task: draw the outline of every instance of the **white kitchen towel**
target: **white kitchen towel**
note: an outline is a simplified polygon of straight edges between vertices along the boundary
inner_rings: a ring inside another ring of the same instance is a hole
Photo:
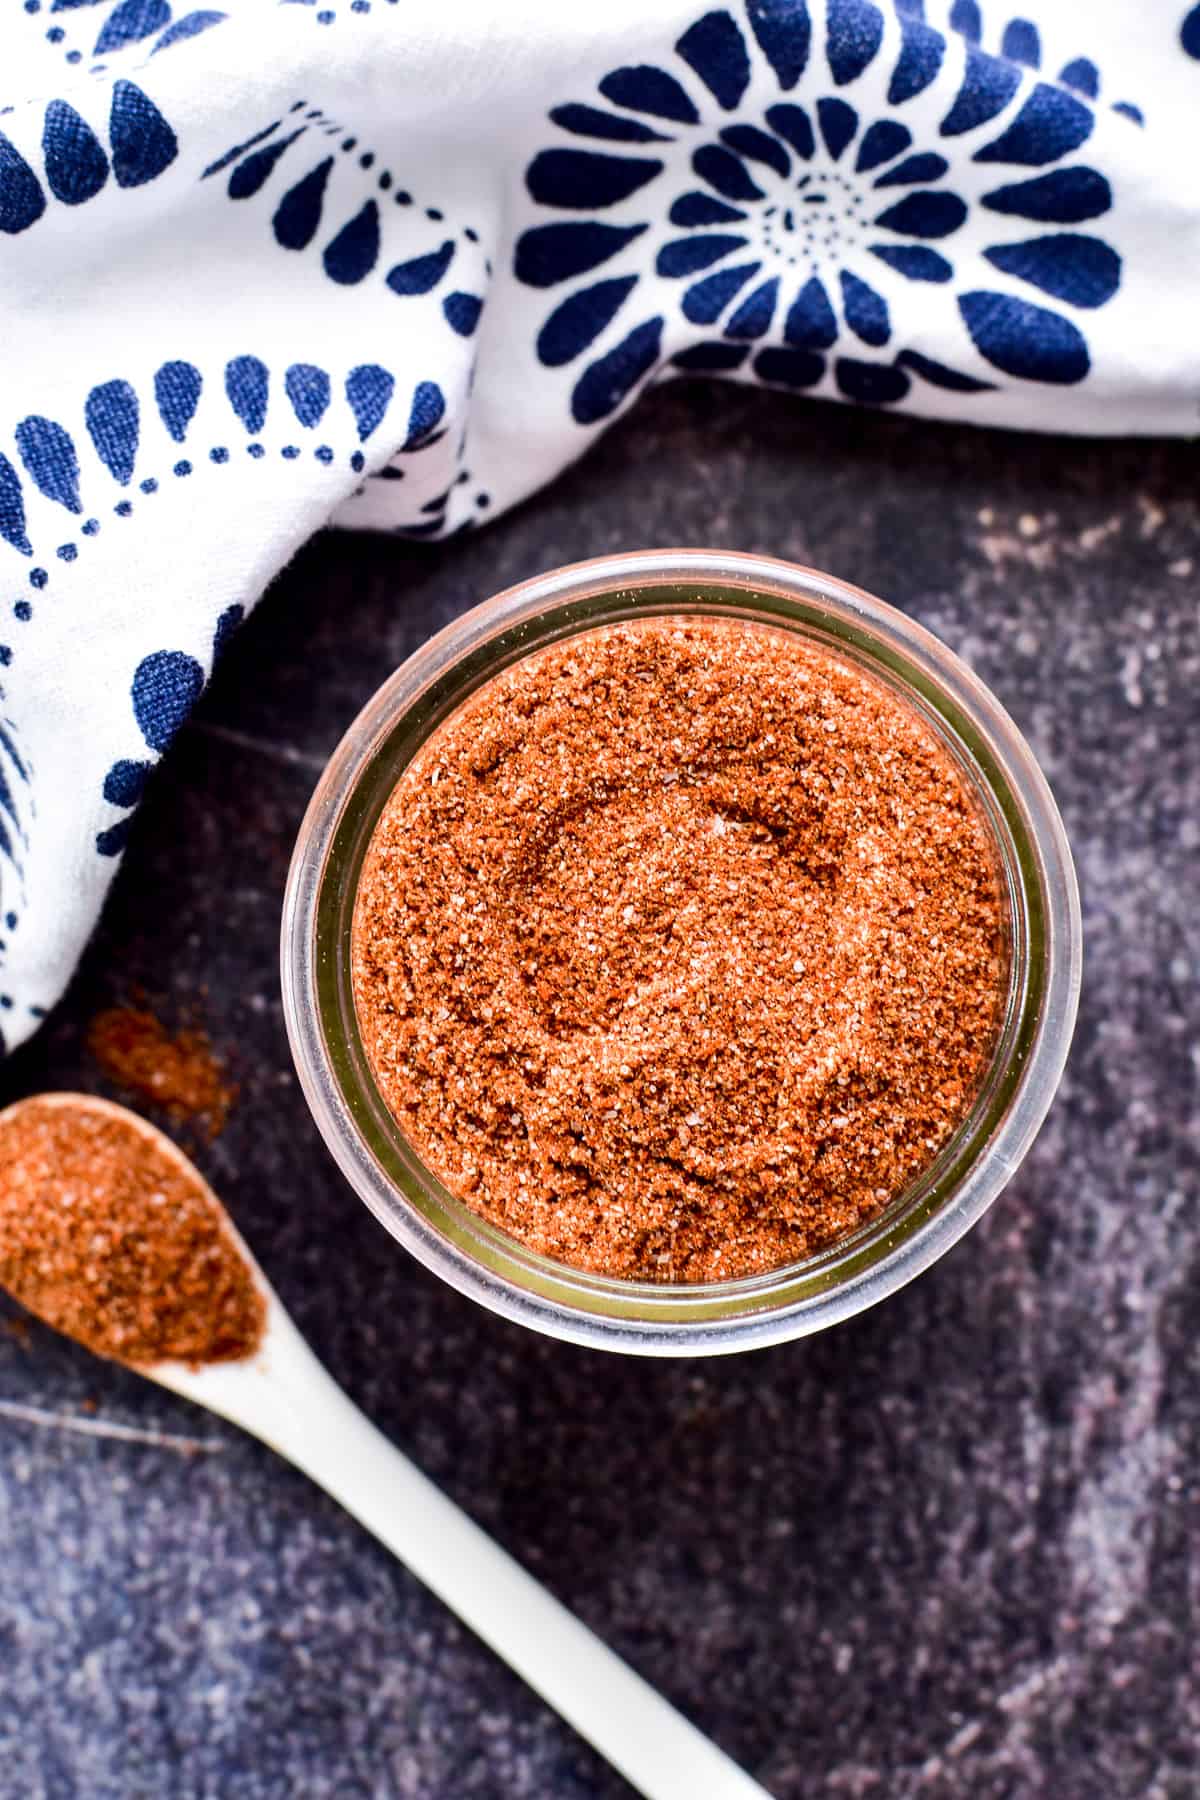
[[[22,1041],[65,986],[125,845],[147,777],[204,686],[221,643],[299,542],[327,520],[433,539],[476,527],[556,473],[651,382],[700,372],[837,401],[996,425],[1096,433],[1194,433],[1200,420],[1200,11],[1164,0],[1028,0],[1023,17],[994,0],[660,0],[443,0],[431,10],[410,0],[154,0],[6,0],[0,42],[0,1022],[7,1047]]]

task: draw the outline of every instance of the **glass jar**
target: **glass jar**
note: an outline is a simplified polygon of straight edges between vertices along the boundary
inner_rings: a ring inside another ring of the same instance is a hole
[[[483,602],[433,637],[387,680],[350,727],[328,763],[301,824],[282,913],[282,986],[287,1027],[300,1081],[321,1133],[346,1178],[391,1234],[415,1257],[463,1293],[510,1319],[577,1344],[648,1354],[711,1355],[797,1338],[858,1313],[909,1281],[952,1246],[994,1201],[1027,1152],[1057,1089],[1073,1031],[1081,973],[1081,919],[1071,853],[1056,805],[1028,746],[991,693],[943,644],[900,612],[843,582],[781,561],[728,551],[634,551],[548,572]],[[803,1262],[723,1283],[660,1285],[607,1277],[546,1259],[478,1216],[447,1190],[417,1157],[377,1091],[358,1028],[351,987],[350,942],[358,879],[372,831],[400,773],[427,737],[475,689],[522,655],[571,634],[649,613],[708,615],[757,621],[800,634],[863,666],[904,698],[931,725],[961,770],[994,837],[1010,933],[1008,987],[995,1050],[971,1111],[928,1168],[873,1221]]]

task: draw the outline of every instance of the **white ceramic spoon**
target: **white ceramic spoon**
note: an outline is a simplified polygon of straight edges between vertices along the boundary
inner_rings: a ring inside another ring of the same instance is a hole
[[[248,1430],[309,1475],[398,1557],[648,1800],[771,1800],[765,1791],[565,1608],[392,1445],[353,1405],[310,1351],[222,1206],[194,1166],[168,1138],[130,1111],[92,1096],[59,1093],[36,1098],[100,1113],[153,1141],[212,1203],[261,1289],[267,1309],[264,1339],[252,1359],[194,1367],[173,1361],[139,1366],[139,1373]],[[23,1101],[0,1114],[0,1125],[14,1117]]]

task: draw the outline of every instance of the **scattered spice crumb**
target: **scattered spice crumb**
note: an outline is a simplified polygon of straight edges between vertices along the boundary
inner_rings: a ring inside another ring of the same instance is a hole
[[[878,1215],[928,1163],[969,1109],[994,1041],[1008,960],[1004,918],[991,842],[956,764],[915,710],[865,671],[794,634],[729,620],[671,617],[602,628],[535,651],[489,682],[444,723],[403,772],[376,826],[357,893],[352,954],[354,993],[366,1050],[385,1101],[429,1168],[465,1203],[542,1254],[612,1275],[667,1283],[735,1278],[804,1258]]]
[[[1013,561],[1023,563],[1037,570],[1043,570],[1053,566],[1055,559],[1055,545],[1053,540],[1030,541],[1028,537],[1002,532],[996,532],[983,535],[979,541],[980,549],[988,562],[993,568],[1002,567],[1006,562]]]
[[[175,1359],[195,1364],[241,1359],[255,1353],[266,1317],[262,1297],[215,1201],[186,1165],[138,1124],[102,1102],[71,1094],[20,1101],[0,1116],[0,1283],[34,1314],[100,1355],[139,1366]]]
[[[1122,526],[1121,517],[1113,517],[1105,522],[1086,528],[1079,533],[1077,542],[1081,550],[1089,554],[1102,546],[1110,538],[1120,533]]]
[[[172,1036],[151,1011],[142,1008],[120,1007],[102,1011],[92,1021],[88,1034],[88,1048],[106,1075],[122,1090],[161,1107],[172,1120],[199,1122],[212,1140],[222,1131],[238,1089],[229,1082],[206,1034],[189,1026]]]
[[[22,1350],[28,1351],[31,1347],[32,1337],[27,1321],[19,1317],[5,1319],[3,1323],[6,1335],[15,1340]]]

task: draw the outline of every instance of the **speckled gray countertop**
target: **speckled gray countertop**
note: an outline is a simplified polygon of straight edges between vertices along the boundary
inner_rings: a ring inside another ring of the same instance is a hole
[[[49,1086],[105,1087],[82,1042],[95,1010],[142,989],[167,1022],[198,1014],[241,1085],[228,1128],[198,1156],[318,1352],[361,1406],[493,1534],[780,1798],[1170,1800],[1197,1795],[1200,1423],[1196,1062],[1200,819],[1200,486],[1194,447],[992,435],[683,384],[653,397],[551,491],[475,538],[437,549],[328,534],[299,557],[234,643],[214,687],[153,785],[101,927],[70,994],[39,1037],[0,1071],[0,1101]],[[931,1272],[883,1307],[817,1340],[708,1364],[631,1362],[548,1342],[480,1312],[403,1257],[333,1172],[290,1073],[275,972],[279,904],[293,835],[320,765],[361,703],[412,647],[472,602],[541,568],[610,550],[704,542],[769,552],[826,567],[901,605],[973,662],[1030,736],[1064,808],[1083,883],[1088,959],[1080,1027],[1061,1096],[1028,1163],[980,1228]],[[0,1795],[28,1800],[618,1799],[626,1787],[337,1507],[253,1441],[32,1326],[0,1299]],[[70,1430],[80,1417],[100,1431],[133,1427],[146,1441]]]

